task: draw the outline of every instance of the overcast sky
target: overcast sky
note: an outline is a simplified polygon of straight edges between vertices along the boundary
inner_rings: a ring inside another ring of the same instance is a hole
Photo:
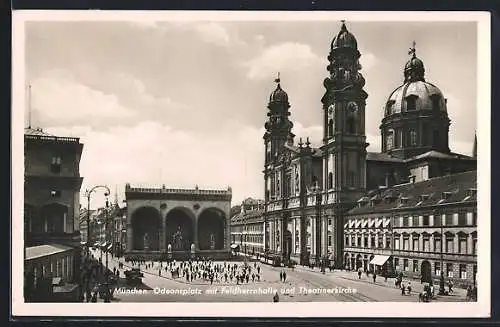
[[[174,187],[226,188],[230,185],[233,190],[233,206],[248,196],[263,198],[263,130],[269,94],[275,87],[273,81],[277,72],[281,72],[282,86],[289,94],[294,131],[298,138],[309,136],[315,146],[321,141],[321,100],[330,43],[341,27],[338,21],[322,22],[102,22],[87,22],[30,22],[26,24],[26,75],[32,86],[32,125],[59,136],[78,136],[85,145],[80,167],[83,178],[82,193],[89,185],[106,184],[115,189],[122,201],[125,183]],[[423,60],[426,70],[426,80],[438,86],[448,100],[448,111],[452,122],[450,128],[450,146],[453,151],[470,155],[476,126],[477,94],[477,40],[475,23],[419,23],[347,22],[347,28],[357,37],[368,95],[366,113],[366,131],[371,151],[380,151],[379,125],[383,114],[383,106],[392,90],[402,84],[404,67],[412,41],[416,42],[417,56]]]

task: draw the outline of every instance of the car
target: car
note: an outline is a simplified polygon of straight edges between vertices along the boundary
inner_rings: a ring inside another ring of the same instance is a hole
[[[124,272],[126,278],[127,284],[132,285],[138,285],[142,283],[142,279],[144,276],[140,269],[136,268],[133,268]]]

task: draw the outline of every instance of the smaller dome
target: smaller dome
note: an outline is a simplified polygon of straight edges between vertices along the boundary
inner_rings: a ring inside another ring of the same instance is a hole
[[[278,102],[283,103],[288,103],[288,96],[286,92],[282,89],[279,83],[278,82],[277,87],[271,94],[269,100],[270,103]]]
[[[424,81],[417,81],[413,82],[409,82],[405,83],[394,90],[387,101],[386,105],[385,116],[412,110],[434,110],[434,107],[437,103],[440,111],[446,112],[446,101],[442,93],[439,88],[432,84]],[[413,109],[408,108],[408,99],[413,97],[415,100],[415,104]]]
[[[351,48],[357,50],[357,41],[353,34],[348,31],[344,22],[342,22],[342,26],[340,31],[336,37],[332,40],[331,47],[332,50],[338,48]]]
[[[421,60],[415,56],[413,56],[405,65],[405,70],[412,69],[424,69],[424,65],[422,60]]]

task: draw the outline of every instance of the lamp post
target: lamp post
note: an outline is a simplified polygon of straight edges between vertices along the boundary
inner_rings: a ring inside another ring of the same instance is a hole
[[[324,268],[323,264],[321,264],[321,234],[321,205],[322,197],[321,188],[316,184],[314,188],[315,199],[316,209],[316,222],[315,226],[316,232],[316,260],[317,264],[320,264],[321,269],[324,273]]]
[[[444,235],[443,231],[444,231],[442,218],[440,212],[436,210],[434,217],[439,217],[440,223],[441,240],[440,259],[441,270],[440,274],[439,291],[438,295],[445,295],[445,290],[444,271],[444,262],[443,257],[444,247],[443,249],[444,243]]]
[[[104,194],[106,197],[111,193],[109,188],[107,186],[101,185],[97,185],[88,190],[86,190],[85,195],[87,198],[87,247],[90,248],[91,244],[90,222],[90,202],[92,193],[101,188],[106,190],[104,191],[106,191]]]

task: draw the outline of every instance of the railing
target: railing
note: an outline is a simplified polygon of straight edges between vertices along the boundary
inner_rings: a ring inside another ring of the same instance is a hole
[[[155,187],[132,187],[127,184],[126,187],[126,192],[150,193],[167,194],[192,194],[215,195],[227,195],[232,193],[231,187],[226,190],[220,190],[186,189],[173,188]]]
[[[34,140],[51,141],[55,141],[73,143],[79,143],[79,138],[73,137],[59,137],[55,136],[29,135],[24,135],[25,139]]]

